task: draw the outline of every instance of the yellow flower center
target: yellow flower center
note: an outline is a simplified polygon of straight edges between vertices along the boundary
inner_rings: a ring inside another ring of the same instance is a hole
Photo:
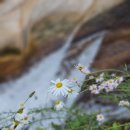
[[[102,116],[99,116],[100,119],[102,119]]]
[[[8,128],[7,130],[12,130],[12,128]]]
[[[59,100],[58,99],[55,103],[55,105],[59,105],[61,101]]]
[[[56,85],[57,88],[60,88],[64,85],[60,82],[58,82]]]
[[[112,79],[111,81],[110,79],[109,83],[113,83]]]
[[[76,76],[75,78],[74,76],[73,80],[77,80]]]
[[[78,69],[81,70],[84,68],[82,66],[78,66]]]
[[[69,88],[68,93],[71,93],[75,90],[70,89]]]

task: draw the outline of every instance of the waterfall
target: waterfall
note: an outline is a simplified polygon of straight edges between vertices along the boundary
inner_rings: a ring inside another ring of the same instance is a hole
[[[1,89],[0,100],[0,104],[2,104],[0,108],[0,112],[4,111],[15,110],[19,103],[25,100],[32,91],[36,91],[37,96],[38,94],[38,99],[33,101],[29,101],[29,103],[27,103],[27,107],[30,108],[35,107],[41,105],[45,106],[47,103],[48,88],[50,84],[50,80],[54,79],[55,81],[56,77],[57,79],[56,74],[60,67],[62,59],[63,59],[66,52],[69,47],[70,47],[71,43],[72,40],[75,34],[77,29],[75,29],[73,33],[69,36],[64,45],[64,46],[57,51],[51,54],[47,57],[43,59],[36,65],[31,68],[28,73],[24,74],[23,76],[18,79],[10,81],[6,83],[0,84],[0,87],[3,88],[3,93]],[[90,61],[94,58],[96,51],[95,53],[96,47],[98,51],[99,43],[101,42],[101,38],[98,39],[100,40],[98,40],[94,43],[87,49],[82,53],[79,59],[79,62],[83,63],[87,63],[83,61]],[[70,77],[75,75],[79,75],[74,69]],[[95,49],[94,50],[94,51],[91,50]],[[62,75],[61,78],[63,78]]]
[[[27,73],[18,79],[16,80],[10,81],[6,83],[0,84],[0,87],[3,88],[3,92],[1,89],[0,100],[0,104],[2,104],[1,108],[0,106],[0,111],[5,111],[14,110],[19,103],[25,100],[28,96],[28,94],[32,92],[32,91],[36,91],[37,96],[38,94],[38,98],[36,101],[28,102],[30,103],[26,106],[30,108],[38,106],[42,104],[45,105],[46,98],[50,81],[51,80],[56,78],[55,76],[60,66],[61,61],[63,58],[66,51],[70,45],[73,38],[75,34],[75,30],[68,38],[66,41],[66,42],[62,48],[55,52],[51,54],[47,57],[42,60],[41,62],[31,68],[28,73]],[[2,101],[4,100],[5,102]]]

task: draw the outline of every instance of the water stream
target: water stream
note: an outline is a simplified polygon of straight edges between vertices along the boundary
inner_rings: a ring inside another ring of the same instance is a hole
[[[28,94],[32,92],[32,91],[36,91],[37,96],[38,94],[38,99],[36,100],[30,101],[27,103],[27,107],[30,108],[35,107],[40,105],[45,106],[47,102],[46,101],[47,96],[48,92],[48,88],[50,84],[50,80],[54,79],[55,81],[56,77],[57,79],[56,74],[60,67],[62,59],[63,59],[66,52],[68,48],[71,44],[71,42],[74,36],[73,32],[66,41],[66,42],[62,48],[61,48],[57,51],[51,54],[47,57],[42,60],[34,66],[31,68],[29,72],[25,74],[21,77],[15,80],[10,81],[2,84],[0,84],[0,87],[3,88],[3,92],[1,89],[0,98],[0,104],[1,104],[0,108],[0,112],[4,111],[15,110],[20,102],[24,101],[28,96]],[[102,37],[98,37],[100,38],[89,46],[80,56],[78,60],[81,63],[89,65],[95,56],[100,44],[101,44]],[[69,77],[72,77],[76,75],[77,75],[79,79],[84,78],[84,75],[82,75],[78,72],[75,70],[74,69]],[[63,78],[62,76],[59,78]]]

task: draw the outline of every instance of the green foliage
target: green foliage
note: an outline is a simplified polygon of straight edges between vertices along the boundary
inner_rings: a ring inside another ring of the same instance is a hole
[[[44,128],[38,127],[37,126],[36,130],[46,130]]]
[[[68,119],[65,123],[66,125],[65,126],[65,130],[82,130],[80,129],[85,130],[94,130],[97,128],[93,126],[97,126],[98,129],[99,127],[97,125],[97,121],[95,120],[95,116],[93,115],[88,115],[84,113],[82,113],[79,111],[77,111],[75,115],[75,117],[69,118]]]
[[[51,124],[54,129],[57,130],[130,130],[130,123],[127,121],[122,123],[122,121],[116,120],[109,120],[106,122],[98,122],[96,118],[96,115],[100,113],[96,112],[94,112],[88,114],[87,111],[77,107],[78,106],[73,105],[70,109],[64,108],[63,110],[57,111],[52,107],[48,108],[37,107],[30,110],[29,111],[28,115],[33,117],[33,120],[26,125],[25,128],[27,125],[27,128],[36,123],[41,122],[45,120],[50,120],[55,119],[59,120],[62,119],[64,120],[64,124],[58,125],[54,123]],[[117,88],[112,91],[107,93],[103,90],[99,93],[101,94],[95,95],[93,93],[93,97],[95,97],[105,101],[105,100],[109,101],[115,105],[116,106],[118,106],[120,100],[126,100],[130,101],[130,75],[129,75],[127,66],[125,66],[124,71],[116,70],[104,70],[93,72],[87,75],[87,76],[81,88],[81,92],[80,93],[90,94],[89,87],[94,84],[101,85],[102,82],[112,79],[116,79],[119,75],[124,77],[123,83],[122,81]],[[8,125],[3,127],[8,128],[12,122],[13,121],[15,121],[15,125],[19,125],[19,123],[21,123],[16,120],[14,120],[16,114],[22,114],[24,109],[25,108],[20,108],[15,112],[1,113],[0,116],[0,125],[2,125],[2,123],[6,123],[6,125]],[[100,82],[96,82],[96,80],[103,71],[104,73],[104,80]],[[26,101],[25,99],[24,105],[30,98],[34,97],[35,91],[28,95],[28,97]],[[43,125],[43,127],[37,127],[36,130],[46,130]],[[115,71],[116,76],[114,78],[111,74]],[[63,112],[67,113],[67,116],[62,116]],[[36,119],[36,115],[40,115],[40,118]],[[130,108],[129,106],[122,106],[125,107],[129,110]],[[51,116],[51,113],[58,115],[56,116]],[[111,111],[105,111],[106,113]],[[48,114],[49,116],[46,115]]]
[[[119,126],[119,124],[115,122],[115,124],[114,122],[111,129],[114,130],[121,130],[121,128],[117,126]]]

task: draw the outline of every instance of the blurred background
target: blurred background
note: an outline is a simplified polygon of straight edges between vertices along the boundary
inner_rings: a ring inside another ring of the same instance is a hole
[[[50,84],[50,80],[60,77],[60,79],[77,77],[79,79],[85,78],[85,76],[81,74],[74,69],[74,65],[78,63],[84,64],[92,69],[117,68],[121,68],[126,64],[130,65],[130,0],[0,0],[0,105],[0,112],[10,110],[14,110],[19,103],[25,100],[30,92],[36,91],[38,96],[38,100],[31,102],[31,101],[27,104],[29,108],[40,105],[46,106],[47,102],[48,94],[48,88]]]

